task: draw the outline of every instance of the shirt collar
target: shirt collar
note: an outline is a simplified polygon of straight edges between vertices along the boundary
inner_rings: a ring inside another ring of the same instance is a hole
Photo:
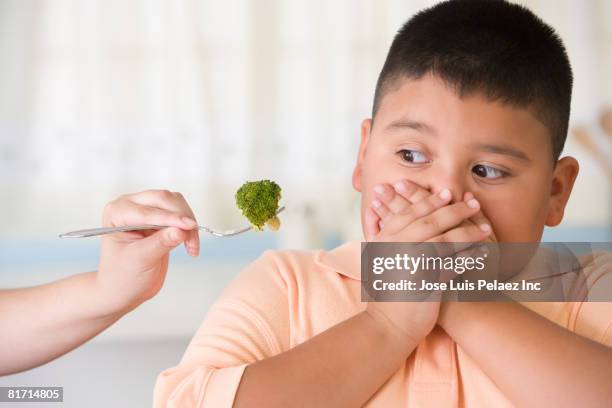
[[[330,251],[318,251],[315,256],[315,263],[325,268],[336,272],[352,279],[361,281],[361,241],[350,241],[341,245]]]

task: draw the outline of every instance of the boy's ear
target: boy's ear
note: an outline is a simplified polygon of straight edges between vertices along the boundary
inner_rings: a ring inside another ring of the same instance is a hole
[[[566,205],[569,199],[574,183],[579,171],[579,163],[572,157],[567,156],[558,161],[554,170],[553,174],[548,211],[545,223],[548,226],[555,226],[561,223]]]
[[[361,124],[361,139],[356,162],[353,172],[352,179],[352,184],[356,191],[361,192],[362,188],[362,171],[363,163],[365,156],[366,150],[370,135],[372,122],[372,119],[368,118],[363,120]]]

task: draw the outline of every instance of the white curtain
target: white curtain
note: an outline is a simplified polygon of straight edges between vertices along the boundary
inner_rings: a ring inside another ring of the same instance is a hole
[[[42,234],[97,224],[103,204],[122,193],[149,188],[167,188],[185,193],[202,222],[227,228],[241,221],[233,206],[233,191],[245,180],[271,178],[282,184],[288,207],[302,211],[306,203],[322,230],[354,234],[359,231],[356,193],[352,192],[350,177],[358,145],[360,120],[369,115],[375,82],[394,33],[409,16],[434,1],[364,0],[227,0],[221,1],[165,0],[0,0],[0,163],[2,233]],[[560,31],[569,48],[576,73],[574,121],[591,121],[601,105],[612,102],[612,59],[611,6],[607,1],[549,1],[525,2]],[[579,221],[594,222],[609,214],[603,209],[584,217],[578,209],[571,214]]]

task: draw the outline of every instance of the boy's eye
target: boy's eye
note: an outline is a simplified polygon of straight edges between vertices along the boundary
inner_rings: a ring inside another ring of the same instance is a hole
[[[472,170],[473,173],[482,178],[493,179],[498,179],[506,176],[507,174],[506,172],[496,168],[480,164],[473,167]]]
[[[429,162],[428,161],[424,153],[420,152],[421,151],[407,149],[403,149],[398,152],[398,153],[402,159],[410,163],[420,164],[425,163]]]

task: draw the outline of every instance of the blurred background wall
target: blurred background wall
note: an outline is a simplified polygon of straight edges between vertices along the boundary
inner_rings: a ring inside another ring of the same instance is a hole
[[[165,188],[184,192],[200,221],[222,227],[235,225],[242,219],[233,206],[232,192],[245,180],[268,177],[281,183],[289,212],[301,212],[308,206],[320,233],[359,237],[357,194],[352,191],[350,177],[358,145],[360,120],[369,115],[375,82],[394,33],[409,16],[432,1],[384,0],[337,0],[331,1],[273,0],[179,1],[157,0],[0,0],[0,195],[1,236],[45,238],[63,230],[98,224],[103,204],[123,193],[150,188]],[[612,103],[612,3],[608,1],[524,1],[557,30],[567,45],[576,77],[572,113],[572,125],[596,127],[599,114]],[[610,222],[610,178],[571,135],[565,152],[579,158],[582,168],[563,226],[597,226]]]
[[[0,385],[65,385],[65,406],[81,406],[97,383],[116,388],[119,393],[100,397],[99,406],[147,406],[156,373],[176,363],[211,302],[236,273],[265,249],[330,247],[345,239],[360,239],[359,195],[352,190],[350,179],[358,145],[360,121],[369,115],[375,82],[396,29],[415,12],[434,1],[386,0],[227,0],[221,1],[167,0],[0,0],[0,287],[28,286],[97,267],[98,241],[58,241],[58,232],[99,225],[103,205],[121,194],[151,188],[163,188],[184,193],[202,224],[226,229],[244,223],[233,203],[233,192],[245,180],[272,178],[283,187],[284,225],[279,234],[253,234],[226,240],[205,239],[201,259],[191,261],[180,249],[175,253],[167,284],[158,297],[137,310],[88,345],[46,367],[0,380]],[[578,158],[582,168],[561,227],[546,231],[547,240],[609,240],[612,213],[610,178],[612,119],[601,121],[601,115],[612,106],[612,2],[604,0],[521,1],[558,30],[567,47],[575,74],[571,129],[565,152]]]

